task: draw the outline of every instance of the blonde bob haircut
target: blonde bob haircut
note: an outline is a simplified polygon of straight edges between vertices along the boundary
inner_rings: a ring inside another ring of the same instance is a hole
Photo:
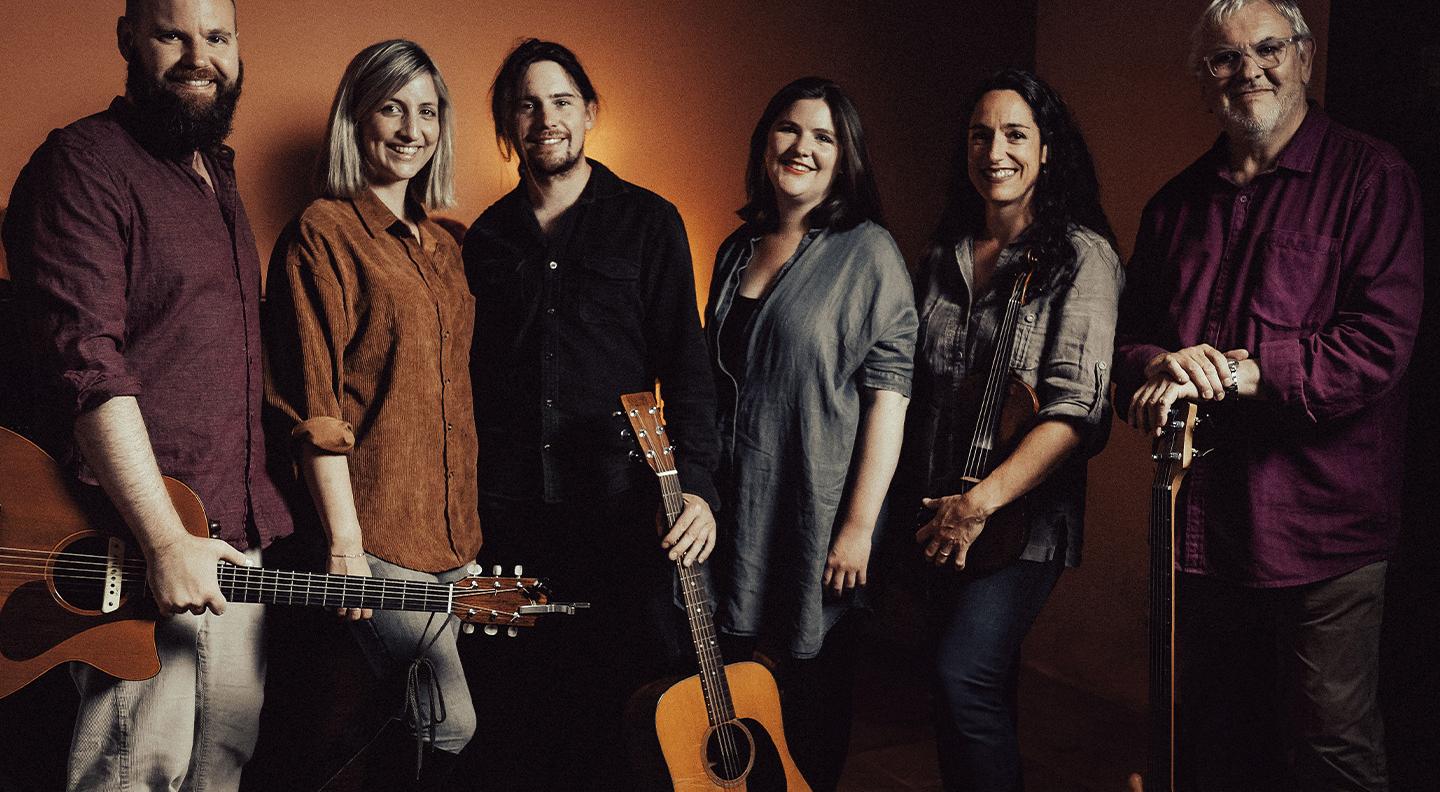
[[[360,147],[360,121],[418,76],[429,74],[433,79],[439,103],[439,138],[432,159],[409,184],[407,196],[428,210],[454,206],[453,151],[453,112],[447,87],[436,65],[419,45],[409,40],[395,39],[372,44],[356,55],[348,65],[342,77],[333,102],[326,133],[324,152],[319,163],[319,188],[329,198],[354,198],[369,186],[366,161]]]

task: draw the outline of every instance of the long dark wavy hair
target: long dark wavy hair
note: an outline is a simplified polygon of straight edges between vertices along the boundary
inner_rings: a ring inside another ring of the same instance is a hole
[[[884,226],[879,197],[858,112],[851,101],[834,81],[818,77],[803,77],[786,85],[770,100],[752,132],[745,178],[747,202],[736,214],[762,232],[773,231],[779,224],[778,209],[774,189],[765,168],[764,159],[771,126],[795,102],[805,99],[825,100],[836,128],[838,151],[835,174],[828,196],[808,214],[808,226],[849,230],[867,219]]]
[[[1101,235],[1115,248],[1115,236],[1100,202],[1098,182],[1091,154],[1063,99],[1047,84],[1026,70],[1006,69],[992,74],[978,85],[965,103],[959,119],[967,126],[975,107],[988,91],[1014,90],[1027,103],[1040,131],[1040,143],[1048,148],[1048,156],[1035,184],[1032,207],[1034,220],[1021,240],[1037,264],[1037,286],[1049,290],[1067,285],[1074,276],[1077,255],[1068,237],[1070,228],[1079,225]],[[968,134],[964,134],[953,159],[945,206],[921,267],[935,266],[951,254],[956,244],[967,236],[978,236],[984,232],[985,203],[969,180],[967,152]]]

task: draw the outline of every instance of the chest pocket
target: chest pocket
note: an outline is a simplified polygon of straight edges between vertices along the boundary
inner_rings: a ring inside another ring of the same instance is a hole
[[[1282,230],[1271,230],[1262,237],[1258,271],[1251,278],[1251,305],[1256,318],[1275,328],[1290,330],[1317,328],[1332,312],[1336,290],[1335,275],[1338,264],[1338,241],[1332,238]]]
[[[617,257],[587,256],[580,260],[578,270],[564,285],[569,304],[581,320],[598,324],[619,325],[637,323],[641,313],[641,303],[639,291],[640,266],[638,261]]]
[[[480,305],[504,304],[510,306],[518,305],[521,294],[521,276],[517,261],[509,258],[479,260],[472,265],[469,274],[470,285],[475,302]]]

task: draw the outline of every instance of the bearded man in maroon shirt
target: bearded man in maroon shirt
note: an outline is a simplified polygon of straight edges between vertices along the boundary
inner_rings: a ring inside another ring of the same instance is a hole
[[[1177,509],[1179,721],[1179,772],[1189,790],[1385,790],[1388,784],[1377,699],[1378,647],[1387,556],[1395,545],[1401,514],[1404,374],[1416,335],[1422,296],[1422,240],[1417,179],[1391,146],[1336,124],[1305,96],[1317,44],[1292,0],[1213,0],[1195,29],[1193,63],[1206,100],[1223,131],[1211,150],[1162,188],[1145,209],[1122,301],[1116,351],[1116,377],[1131,425],[1156,434],[1176,399],[1194,400],[1210,411],[1215,450],[1192,466]]]
[[[147,562],[150,589],[163,617],[156,631],[162,671],[149,681],[121,681],[77,662],[71,670],[82,700],[68,768],[69,789],[234,790],[255,743],[265,670],[261,606],[226,603],[217,581],[217,562],[256,563],[261,548],[292,530],[290,519],[267,472],[260,421],[261,363],[258,329],[259,257],[234,180],[233,151],[223,145],[240,92],[242,77],[233,0],[129,0],[117,26],[117,44],[128,65],[126,94],[104,111],[52,132],[17,179],[3,233],[24,335],[36,411],[32,424],[47,446],[86,483],[100,486],[127,522]],[[187,533],[162,484],[162,471],[198,492],[217,528],[210,539]]]

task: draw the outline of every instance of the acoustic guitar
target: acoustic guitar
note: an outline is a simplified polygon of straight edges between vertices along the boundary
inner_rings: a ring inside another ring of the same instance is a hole
[[[755,662],[724,664],[698,564],[688,567],[676,560],[683,600],[701,672],[674,684],[660,696],[654,717],[661,750],[676,792],[741,789],[747,792],[810,792],[810,788],[796,768],[785,740],[778,689],[768,669]],[[652,392],[622,395],[621,402],[644,459],[659,478],[667,526],[672,528],[684,505],[673,453]]]
[[[157,609],[148,591],[145,562],[114,509],[80,487],[42,449],[19,435],[0,427],[0,698],[10,695],[55,666],[68,661],[84,662],[119,679],[136,680],[154,677],[160,667],[155,641]],[[542,584],[535,578],[472,575],[449,584],[243,567],[221,562],[216,570],[221,593],[231,602],[416,611],[451,614],[460,619],[466,632],[481,624],[489,634],[531,625],[543,614],[574,612],[576,605],[551,603]],[[209,536],[211,527],[198,496],[181,482],[167,477],[163,481],[186,529],[196,536]]]
[[[1207,452],[1197,449],[1195,429],[1204,421],[1196,404],[1182,400],[1171,407],[1160,436],[1154,441],[1151,454],[1157,465],[1152,485],[1149,533],[1150,555],[1149,595],[1149,719],[1147,733],[1147,770],[1144,776],[1132,775],[1129,781],[1131,792],[1174,792],[1176,745],[1175,628],[1175,512],[1180,487],[1193,461]]]
[[[932,498],[966,493],[994,470],[1010,453],[1035,422],[1040,406],[1036,391],[1013,372],[1010,364],[1015,346],[1015,340],[1033,269],[1016,278],[996,337],[997,342],[989,369],[967,376],[955,385],[954,397],[962,409],[961,426],[971,427],[967,455],[958,477],[946,491],[931,493]],[[1023,497],[998,510],[987,519],[983,530],[968,550],[964,569],[959,574],[969,577],[979,577],[996,571],[1019,559],[1029,540],[1027,499]],[[917,517],[917,528],[929,522],[935,511],[922,508]]]

